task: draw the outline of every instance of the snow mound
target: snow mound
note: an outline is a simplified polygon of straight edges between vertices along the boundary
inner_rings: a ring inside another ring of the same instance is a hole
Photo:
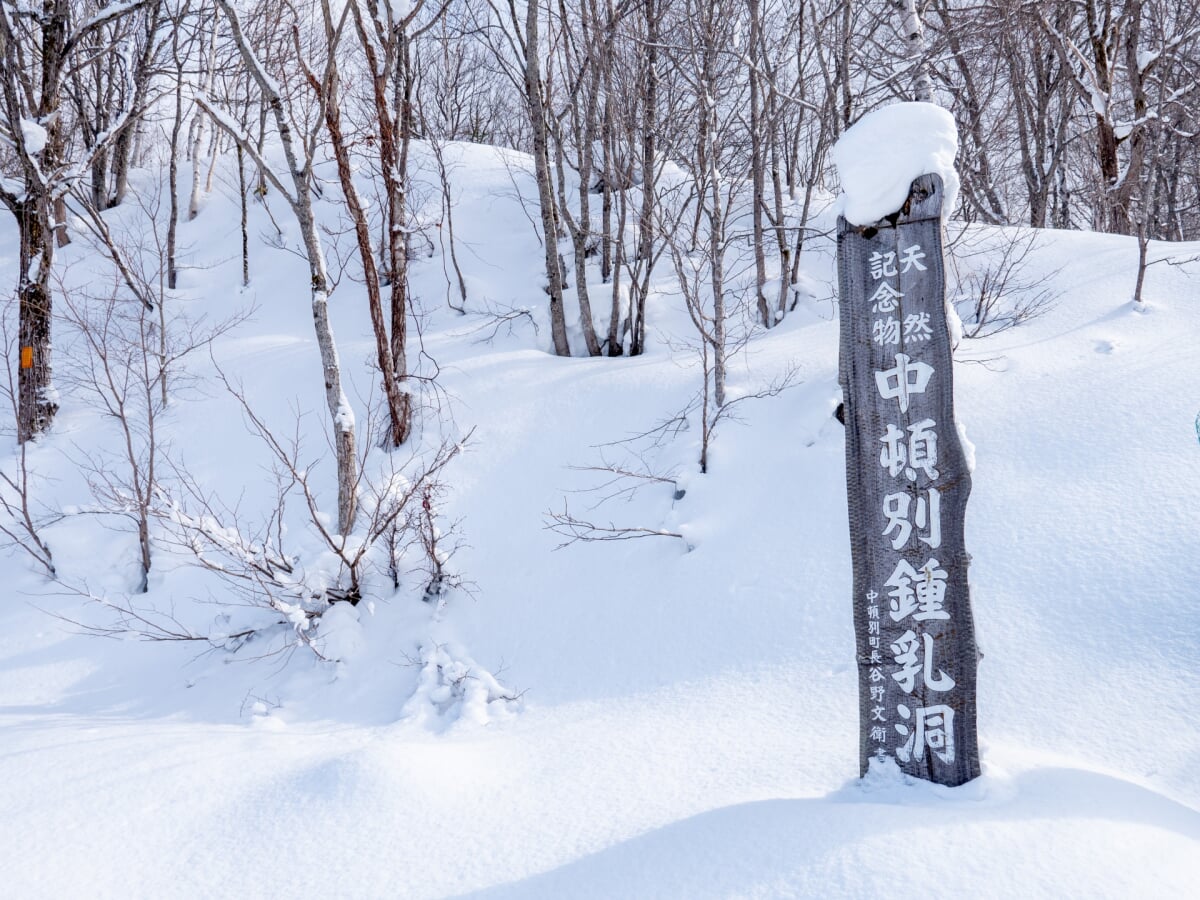
[[[862,226],[873,223],[899,210],[906,198],[913,180],[923,174],[938,174],[946,187],[942,218],[947,218],[954,205],[960,183],[953,164],[958,148],[957,130],[952,114],[935,104],[920,102],[904,102],[885,107],[867,114],[842,135],[832,151],[842,188],[837,209],[850,224]]]

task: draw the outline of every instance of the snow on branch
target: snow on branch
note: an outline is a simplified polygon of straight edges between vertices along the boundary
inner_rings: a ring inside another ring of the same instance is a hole
[[[276,190],[280,191],[290,204],[294,206],[296,201],[293,192],[258,150],[256,142],[244,131],[240,124],[221,108],[214,104],[204,92],[198,90],[194,95],[195,103],[210,116],[219,128],[231,137],[243,151],[261,170]]]
[[[295,211],[300,206],[308,171],[309,159],[302,166],[297,153],[296,141],[280,85],[267,71],[243,31],[239,17],[229,0],[217,0],[230,26],[232,37],[247,70],[262,92],[267,105],[272,112],[293,185],[293,191],[283,190],[280,177],[261,160],[261,156],[255,151],[251,156],[256,162],[264,166],[263,170],[275,186],[282,191]],[[250,149],[243,139],[237,139],[245,151]],[[203,108],[212,113],[215,109],[210,103]],[[222,127],[228,129],[229,118],[226,116]],[[236,138],[240,129],[228,132]],[[300,142],[306,153],[312,150]]]
[[[77,28],[67,41],[62,54],[64,58],[70,53],[81,40],[97,29],[141,8],[151,5],[158,0],[126,0],[126,2],[113,3],[101,8],[90,18]]]

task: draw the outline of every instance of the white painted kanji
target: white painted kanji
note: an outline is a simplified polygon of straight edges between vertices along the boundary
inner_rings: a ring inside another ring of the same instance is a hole
[[[945,607],[948,575],[935,558],[930,558],[918,572],[905,560],[900,560],[885,584],[890,590],[889,614],[893,621],[899,622],[911,614],[916,621],[945,620],[951,618]]]
[[[872,330],[872,339],[878,346],[899,345],[901,337],[901,322],[893,317],[889,316],[885,319],[874,319]]]
[[[896,750],[897,757],[904,763],[914,758],[918,761],[924,761],[926,749],[931,750],[936,757],[946,764],[953,764],[955,757],[954,732],[954,710],[945,704],[915,709],[915,713],[902,703],[896,710],[905,723],[895,724],[895,729],[905,740],[904,744]]]
[[[934,675],[935,665],[933,660],[934,650],[933,636],[926,634],[918,635],[910,629],[890,645],[899,670],[891,675],[905,693],[911,694],[915,688],[917,675],[921,675],[926,689],[935,692],[945,692],[950,690],[956,685],[954,679],[939,667]]]
[[[932,488],[925,494],[917,494],[915,508],[911,517],[912,495],[903,491],[884,495],[883,511],[886,522],[881,536],[890,537],[893,550],[905,549],[916,528],[917,538],[932,549],[940,548],[942,539],[940,515],[940,491]],[[923,535],[918,529],[928,529]]]
[[[927,267],[918,261],[926,257],[919,244],[915,244],[903,249],[900,260],[901,272],[906,273],[914,268],[920,271],[926,271]]]
[[[879,280],[884,277],[891,277],[899,274],[896,265],[896,252],[890,252],[882,253],[878,251],[872,253],[868,259],[871,277],[875,280]]]
[[[896,478],[907,465],[907,445],[905,432],[892,423],[888,423],[886,432],[880,439],[884,446],[880,453],[880,465],[888,470],[889,476]]]
[[[921,470],[931,481],[936,479],[939,473],[935,467],[937,463],[937,444],[936,421],[930,418],[925,418],[908,426],[908,464],[905,470],[906,476],[910,481],[916,481],[916,471]]]
[[[908,435],[892,423],[888,423],[887,430],[880,440],[884,445],[880,453],[880,465],[888,470],[890,476],[895,478],[903,471],[909,481],[916,481],[918,471],[923,472],[932,481],[938,477],[937,465],[937,442],[936,423],[933,419],[927,418],[907,426]]]
[[[904,336],[905,340],[924,341],[932,338],[931,316],[928,312],[911,313],[905,317],[903,324]]]
[[[911,395],[924,393],[935,371],[933,367],[922,361],[913,361],[907,354],[899,353],[895,355],[895,368],[875,372],[875,378],[878,391],[883,399],[897,399],[901,412],[907,412]]]
[[[880,284],[874,293],[869,299],[870,306],[872,312],[882,314],[888,314],[897,310],[899,305],[898,301],[905,295],[885,282]]]

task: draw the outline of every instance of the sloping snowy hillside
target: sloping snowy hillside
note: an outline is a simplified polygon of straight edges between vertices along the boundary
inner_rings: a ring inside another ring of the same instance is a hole
[[[756,332],[731,361],[730,396],[747,398],[715,433],[707,474],[700,474],[698,420],[677,420],[701,387],[700,361],[667,264],[661,264],[649,315],[649,352],[637,358],[558,358],[549,353],[541,246],[523,204],[537,200],[526,157],[460,143],[448,147],[458,256],[469,292],[465,315],[439,227],[412,275],[422,323],[410,346],[421,354],[424,445],[470,437],[446,470],[437,512],[463,586],[427,603],[422,572],[402,571],[396,592],[378,572],[363,603],[338,605],[317,630],[326,662],[304,647],[266,657],[254,647],[107,639],[78,632],[114,622],[114,610],[78,592],[172,615],[191,629],[234,631],[246,615],[216,577],[163,549],[144,595],[132,597],[137,541],[122,518],[97,514],[80,463],[119,448],[119,434],[80,394],[69,328],[57,342],[63,412],[29,457],[39,509],[64,514],[44,529],[62,579],[52,583],[15,549],[0,559],[0,773],[0,895],[7,897],[671,897],[1191,897],[1200,845],[1200,733],[1191,704],[1199,675],[1200,371],[1200,265],[1150,267],[1144,312],[1130,307],[1137,252],[1132,238],[1045,231],[1024,277],[1047,279],[1058,300],[1042,317],[958,348],[957,407],[977,454],[967,531],[978,638],[983,778],[956,790],[857,776],[857,715],[842,433],[837,421],[837,326],[831,241],[819,241],[803,260],[810,295],[774,330]],[[190,376],[160,423],[164,440],[191,475],[251,519],[272,511],[271,462],[216,367],[281,434],[298,433],[322,503],[332,507],[333,479],[303,261],[289,251],[298,238],[252,205],[251,286],[242,289],[235,193],[219,185],[196,220],[180,225],[188,262],[171,313],[212,324],[245,317],[185,362]],[[372,336],[361,287],[347,269],[330,306],[359,417],[372,397]],[[80,239],[60,253],[67,289],[98,293],[111,268]],[[548,524],[565,508],[582,520],[669,534],[570,544]],[[121,233],[146,235],[148,210],[129,204],[107,215]],[[13,281],[15,241],[11,219],[0,222],[0,284]],[[656,474],[630,496],[605,465]],[[156,175],[139,172],[139,196],[157,198]],[[439,199],[430,190],[423,224],[438,220]],[[16,463],[15,441],[5,438],[5,472]]]

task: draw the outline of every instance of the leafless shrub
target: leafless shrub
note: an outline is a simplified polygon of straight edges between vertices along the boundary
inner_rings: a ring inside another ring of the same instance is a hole
[[[174,610],[166,612],[149,605],[140,605],[127,596],[115,598],[93,592],[86,583],[79,585],[60,582],[64,594],[83,598],[105,607],[112,615],[106,622],[87,622],[56,612],[46,611],[50,615],[71,626],[82,634],[119,640],[132,640],[144,642],[203,642],[218,646],[209,636],[192,628],[180,620]]]
[[[683,534],[664,529],[660,529],[637,526],[620,526],[611,521],[601,522],[581,518],[571,513],[568,504],[564,501],[562,512],[548,512],[546,528],[556,534],[566,539],[554,549],[561,549],[579,541],[620,541],[651,537],[665,537],[683,539]]]
[[[643,432],[597,446],[599,461],[592,465],[568,467],[573,471],[595,473],[599,478],[598,482],[571,493],[588,498],[587,517],[574,514],[565,498],[561,511],[549,510],[545,515],[545,528],[566,539],[554,549],[562,549],[578,541],[610,541],[657,537],[682,538],[681,534],[667,529],[635,525],[618,525],[611,519],[601,522],[597,511],[614,501],[631,502],[646,489],[667,488],[674,499],[682,499],[683,491],[677,486],[678,471],[661,468],[655,458],[670,441],[689,430],[689,410],[685,410]]]
[[[984,338],[1028,322],[1049,310],[1060,297],[1053,283],[1058,270],[1048,273],[1033,269],[1034,255],[1041,243],[1037,231],[1022,229],[985,231],[964,227],[950,243],[948,257],[956,281],[949,289],[956,310],[963,324],[963,338],[968,339]]]
[[[706,473],[710,447],[719,427],[727,421],[740,421],[739,412],[742,406],[750,401],[773,397],[800,383],[799,368],[791,363],[783,373],[759,389],[733,397],[707,415],[702,417],[702,445],[701,456],[702,464],[701,471]],[[703,402],[698,397],[694,404],[698,406]]]
[[[489,344],[495,340],[503,330],[508,337],[513,335],[518,325],[527,324],[532,327],[535,335],[539,332],[537,321],[529,307],[515,307],[496,304],[484,297],[480,310],[464,310],[467,315],[481,318],[479,323],[456,333],[461,336],[478,334],[473,343],[482,344]]]
[[[365,458],[358,467],[359,522],[349,536],[335,532],[322,510],[313,481],[317,460],[304,458],[300,416],[293,418],[293,432],[286,436],[273,429],[247,399],[244,391],[218,370],[218,375],[241,408],[245,422],[270,458],[275,485],[273,506],[265,517],[252,521],[200,484],[182,464],[175,467],[176,496],[161,492],[157,512],[171,546],[220,579],[249,606],[272,611],[293,629],[296,642],[312,646],[313,623],[335,601],[356,604],[363,597],[368,567],[377,563],[398,587],[401,556],[414,544],[423,548],[434,572],[426,586],[426,595],[443,593],[459,581],[446,567],[450,555],[433,523],[432,500],[440,490],[440,474],[465,447],[471,434],[456,442],[444,441],[427,452],[414,451],[403,461],[398,453],[384,454],[383,470],[367,480]],[[302,508],[303,536],[288,534],[289,508],[293,501]],[[332,571],[320,557],[328,552],[337,563]],[[367,420],[369,434],[377,416]],[[313,540],[320,549],[314,553],[310,547]]]
[[[781,375],[760,389],[728,398],[721,407],[712,407],[704,389],[681,411],[648,431],[626,440],[603,445],[599,448],[601,461],[595,465],[570,467],[575,470],[599,473],[602,478],[601,482],[575,493],[592,495],[597,498],[587,509],[593,513],[612,500],[631,500],[644,489],[657,486],[670,488],[672,503],[685,497],[676,471],[662,471],[647,458],[649,453],[662,447],[666,441],[690,430],[689,422],[699,413],[701,433],[701,472],[706,472],[709,448],[718,427],[727,421],[737,421],[739,409],[749,401],[775,396],[799,382],[799,369],[790,365]],[[562,510],[546,512],[546,528],[566,539],[554,549],[561,549],[578,541],[619,541],[653,537],[684,538],[682,534],[668,529],[635,525],[618,525],[612,520],[604,521],[595,516],[583,517],[572,512],[565,499]],[[614,448],[619,448],[625,458],[614,460],[611,455]]]
[[[135,593],[145,593],[153,555],[151,526],[160,473],[168,449],[160,423],[175,394],[186,382],[185,359],[246,319],[249,310],[222,320],[191,316],[176,305],[167,288],[168,253],[159,228],[160,201],[156,191],[150,201],[136,197],[149,225],[140,237],[119,243],[97,213],[91,235],[94,245],[114,261],[115,274],[104,290],[71,287],[61,278],[59,284],[62,300],[58,314],[74,347],[63,379],[117,427],[117,449],[76,445],[75,457],[102,512],[129,519],[137,535],[140,571]]]
[[[630,454],[633,458],[624,462],[610,461],[601,447],[601,461],[598,465],[584,466],[569,466],[573,470],[599,473],[604,480],[600,483],[588,489],[588,492],[599,494],[600,498],[592,508],[608,501],[618,499],[631,500],[644,488],[656,485],[669,485],[673,492],[678,492],[677,476],[674,472],[665,474],[656,472],[642,454]]]
[[[462,546],[459,521],[450,522],[445,529],[439,524],[440,512],[440,501],[445,492],[445,486],[435,480],[424,486],[421,493],[421,502],[411,510],[407,523],[409,530],[415,537],[412,542],[420,548],[421,558],[420,568],[425,580],[423,599],[430,603],[443,604],[447,595],[453,590],[469,587],[452,565],[452,558]]]

